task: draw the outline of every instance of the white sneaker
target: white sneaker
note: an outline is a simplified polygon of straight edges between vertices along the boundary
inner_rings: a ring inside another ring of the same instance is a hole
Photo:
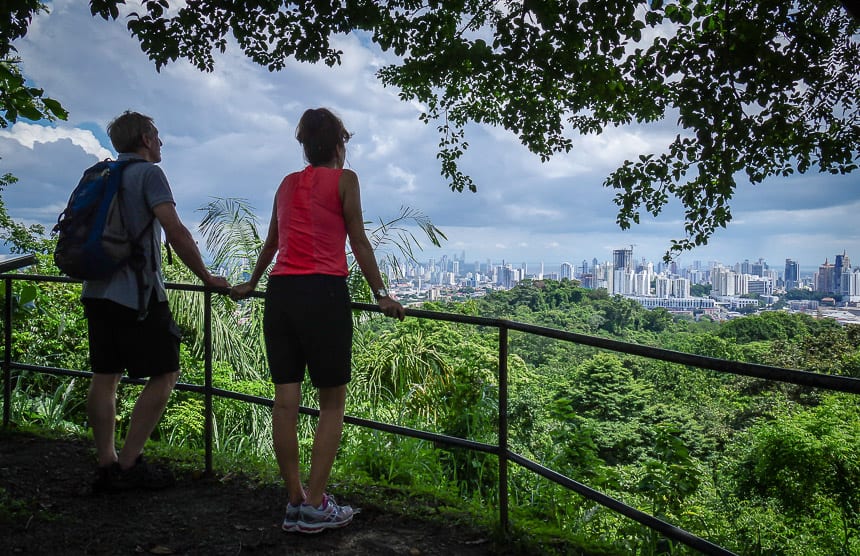
[[[285,532],[298,532],[298,523],[300,512],[300,505],[293,505],[288,502],[285,517],[283,521],[282,528]]]
[[[299,532],[310,534],[315,534],[327,529],[344,527],[352,521],[355,513],[351,506],[339,506],[332,497],[328,495],[324,495],[323,501],[320,507],[316,508],[308,504],[302,504],[299,513],[299,518],[296,525]]]

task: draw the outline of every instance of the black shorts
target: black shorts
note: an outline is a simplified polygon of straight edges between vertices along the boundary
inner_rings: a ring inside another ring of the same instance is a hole
[[[267,355],[273,384],[302,383],[306,366],[313,385],[319,388],[340,386],[348,383],[351,378],[351,356],[353,329],[349,291],[344,277],[325,275],[270,276],[266,292],[264,314],[264,331]]]
[[[179,346],[181,333],[173,319],[167,302],[150,302],[148,316],[142,321],[137,321],[138,311],[105,299],[83,299],[85,314],[88,320],[89,349],[92,372],[98,374],[119,374],[126,370],[129,376],[136,378],[150,377],[179,371]]]

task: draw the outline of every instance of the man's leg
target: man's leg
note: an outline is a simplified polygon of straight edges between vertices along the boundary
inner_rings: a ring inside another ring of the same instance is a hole
[[[310,475],[307,494],[307,504],[317,507],[322,503],[329,477],[341,440],[345,407],[346,385],[319,389],[320,415],[315,435],[312,454]]]
[[[100,467],[111,465],[118,460],[115,444],[116,398],[116,391],[121,375],[117,374],[94,374],[92,377],[87,400],[87,410],[89,423],[93,430],[93,435],[97,453],[98,463]]]
[[[299,465],[299,452],[297,432],[298,411],[301,399],[301,383],[275,384],[275,396],[272,414],[272,424],[273,446],[281,475],[284,481],[289,494],[290,503],[297,505],[304,501],[304,490],[301,483]]]
[[[137,399],[130,420],[129,429],[122,448],[119,454],[119,464],[122,469],[127,469],[133,466],[160,419],[179,376],[179,371],[151,377]]]

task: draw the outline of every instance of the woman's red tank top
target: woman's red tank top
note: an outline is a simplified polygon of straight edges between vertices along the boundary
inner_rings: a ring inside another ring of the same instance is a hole
[[[304,170],[290,174],[280,184],[277,197],[277,211],[279,242],[277,257],[270,275],[295,275],[318,274],[347,276],[346,245],[347,234],[338,184],[343,170],[324,167],[307,166]]]

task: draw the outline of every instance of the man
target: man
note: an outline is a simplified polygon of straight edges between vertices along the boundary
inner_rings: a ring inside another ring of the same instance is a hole
[[[155,489],[173,485],[173,478],[169,471],[150,466],[142,457],[144,446],[161,417],[179,374],[179,330],[169,309],[161,271],[161,229],[178,256],[206,286],[226,288],[230,285],[224,278],[210,275],[192,236],[178,216],[170,187],[163,171],[155,164],[161,161],[161,140],[151,117],[127,110],[108,125],[107,132],[119,158],[137,160],[125,167],[121,186],[124,223],[132,238],[142,233],[141,243],[144,266],[139,285],[136,272],[126,265],[108,279],[84,281],[82,298],[88,323],[90,357],[93,374],[87,402],[88,418],[93,431],[98,461],[97,475],[93,488],[96,493],[140,488]],[[127,434],[121,450],[117,452],[115,444],[116,390],[124,370],[132,377],[149,379],[134,405]],[[139,294],[142,290],[145,311],[141,311]]]

